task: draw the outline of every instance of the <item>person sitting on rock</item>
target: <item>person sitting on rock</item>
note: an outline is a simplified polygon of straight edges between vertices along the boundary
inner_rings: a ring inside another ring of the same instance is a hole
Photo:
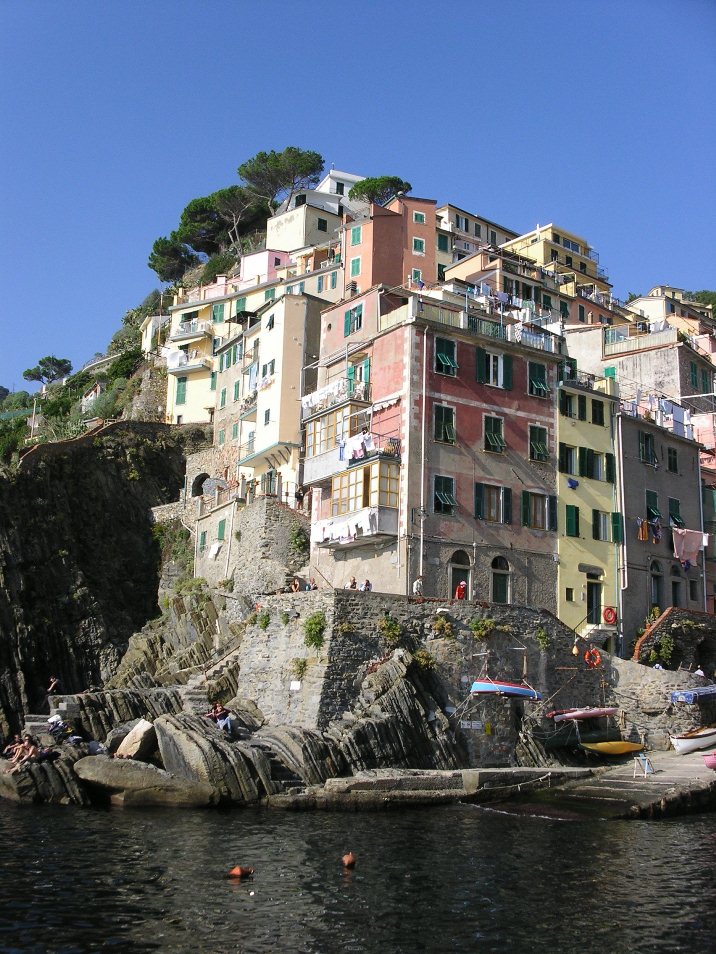
[[[294,577],[290,585],[290,591],[296,593],[294,592],[299,592],[301,588],[300,583],[297,577]]]
[[[351,576],[349,581],[344,588],[349,589],[357,589],[358,585],[355,576]]]
[[[22,748],[23,744],[22,738],[20,734],[15,734],[12,741],[5,746],[2,752],[2,757],[10,759],[14,757],[18,750]]]
[[[39,747],[34,739],[31,735],[27,734],[23,737],[23,744],[12,760],[14,767],[11,771],[15,772],[24,764],[36,758],[40,751]]]
[[[315,579],[316,578],[311,578],[309,584],[307,584],[306,589],[311,591],[318,590],[318,585]]]
[[[367,578],[360,586],[359,588],[361,592],[372,592],[372,584]]]

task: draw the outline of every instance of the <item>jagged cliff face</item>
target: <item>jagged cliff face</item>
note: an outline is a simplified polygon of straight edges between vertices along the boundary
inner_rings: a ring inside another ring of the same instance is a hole
[[[159,554],[152,538],[149,508],[178,498],[183,482],[186,432],[175,436],[165,424],[121,423],[78,440],[39,447],[25,458],[18,474],[0,479],[0,731],[15,728],[21,715],[36,708],[43,699],[49,675],[58,675],[63,691],[78,691],[110,677],[125,651],[130,635],[156,614]],[[203,441],[203,433],[187,435]]]

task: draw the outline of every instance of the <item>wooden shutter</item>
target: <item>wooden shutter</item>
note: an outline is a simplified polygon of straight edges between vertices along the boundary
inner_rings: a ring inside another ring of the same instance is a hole
[[[560,472],[565,473],[567,472],[567,447],[563,442],[559,442],[559,457],[558,468]]]
[[[606,480],[611,483],[615,483],[615,459],[614,454],[608,453],[605,455],[606,461]]]
[[[592,509],[592,536],[594,540],[600,540],[600,511],[596,509]]]
[[[548,509],[547,514],[548,518],[547,527],[550,530],[555,531],[558,529],[557,506],[557,497],[551,494],[548,499]]]
[[[560,389],[559,396],[559,409],[561,414],[565,416],[567,415],[567,396],[566,392],[562,389]]]
[[[506,389],[511,390],[513,386],[513,359],[511,355],[503,355],[503,387]]]
[[[526,527],[530,526],[530,493],[527,491],[522,491],[522,525]]]
[[[578,447],[578,466],[579,476],[583,477],[590,476],[588,472],[588,449],[584,447]]]
[[[486,379],[485,368],[487,353],[484,348],[478,347],[476,349],[476,379],[478,383],[485,383]]]
[[[566,535],[570,537],[579,537],[579,510],[578,506],[568,505],[566,507]]]
[[[503,487],[503,524],[512,524],[512,490],[508,487]]]
[[[350,336],[351,331],[351,311],[350,309],[344,312],[344,337]]]
[[[366,358],[363,362],[363,380],[366,385],[370,382],[370,358]]]
[[[582,421],[586,421],[587,417],[587,400],[585,395],[578,395],[578,419]]]
[[[475,495],[474,500],[475,518],[479,519],[483,518],[484,485],[480,483],[475,483]]]
[[[618,512],[611,512],[612,541],[615,543],[623,543],[623,521],[622,514]]]

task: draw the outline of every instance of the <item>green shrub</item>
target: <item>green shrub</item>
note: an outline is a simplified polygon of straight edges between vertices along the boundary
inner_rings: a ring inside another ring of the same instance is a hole
[[[455,635],[452,623],[444,614],[439,614],[434,617],[432,625],[432,630],[435,636],[442,638],[454,638]]]
[[[295,657],[291,663],[291,672],[294,677],[299,680],[303,679],[308,667],[308,660],[304,657]]]
[[[303,625],[304,633],[304,642],[309,648],[320,649],[324,642],[324,633],[327,622],[325,615],[321,610],[308,616]]]
[[[152,528],[152,536],[160,550],[162,562],[172,561],[188,573],[193,571],[193,562],[194,552],[190,533],[179,519],[167,522],[154,524]]]
[[[255,625],[257,621],[258,616],[257,612],[252,612],[247,618],[247,624],[250,625]]]
[[[257,616],[257,622],[260,629],[265,630],[268,628],[270,621],[270,612],[267,610],[262,610]]]
[[[413,654],[413,659],[418,668],[424,671],[430,671],[435,669],[436,665],[436,661],[433,655],[425,649],[418,649]]]
[[[549,647],[551,640],[549,632],[543,627],[539,627],[535,633],[535,639],[541,651],[545,652]]]
[[[485,640],[492,631],[494,627],[494,621],[489,618],[482,619],[480,618],[474,617],[469,621],[468,626],[475,638]]]
[[[399,622],[394,618],[387,614],[378,621],[377,625],[378,633],[387,643],[392,644],[397,643],[402,634],[402,628]]]
[[[339,623],[335,628],[336,632],[341,635],[348,635],[353,633],[354,629],[351,623],[347,622]]]
[[[307,555],[310,549],[310,538],[306,529],[300,523],[294,523],[291,528],[289,542],[289,548],[295,555],[300,556]]]
[[[289,622],[290,617],[288,613],[289,612],[283,611],[282,610],[279,616],[280,620],[283,625],[287,625]]]

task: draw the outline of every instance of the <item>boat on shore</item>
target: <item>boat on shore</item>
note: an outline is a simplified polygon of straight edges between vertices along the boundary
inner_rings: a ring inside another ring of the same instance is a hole
[[[579,746],[583,742],[621,741],[621,731],[616,727],[607,728],[602,730],[585,731],[577,722],[564,722],[557,726],[551,731],[533,732],[534,738],[548,750],[559,748],[573,748]]]
[[[617,741],[608,741],[589,743],[580,743],[583,748],[601,755],[615,756],[638,752],[644,749],[643,743],[632,742],[623,740]]]
[[[524,683],[515,683],[486,679],[478,679],[472,684],[471,691],[471,695],[501,695],[514,697],[525,698],[537,701],[542,700],[542,694]]]
[[[702,726],[676,736],[671,736],[671,743],[678,754],[683,755],[702,748],[706,748],[716,744],[716,726]]]
[[[571,720],[584,720],[592,718],[600,718],[614,715],[619,711],[617,707],[586,707],[563,710],[555,710],[554,713],[549,713],[548,716],[553,718],[555,723]]]
[[[716,750],[715,752],[703,753],[703,759],[706,767],[715,771],[716,771]]]

